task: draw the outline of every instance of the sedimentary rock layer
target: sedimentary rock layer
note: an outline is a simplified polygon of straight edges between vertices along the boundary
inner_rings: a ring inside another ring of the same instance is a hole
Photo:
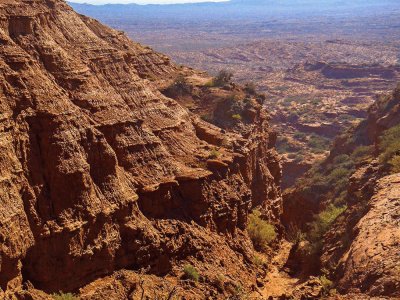
[[[158,90],[159,83],[175,76],[180,70],[168,58],[129,40],[124,34],[108,28],[94,20],[77,14],[62,0],[17,0],[0,2],[0,264],[0,286],[3,291],[17,289],[26,281],[47,292],[75,290],[91,281],[120,269],[148,269],[150,273],[161,275],[171,272],[173,264],[206,250],[205,255],[218,252],[216,241],[220,239],[221,249],[238,261],[229,265],[240,272],[246,272],[243,263],[250,257],[246,236],[242,234],[249,210],[256,205],[262,205],[271,221],[277,220],[280,213],[280,167],[275,151],[271,148],[270,131],[266,115],[260,105],[255,111],[253,124],[247,125],[246,139],[237,132],[231,134],[203,121],[175,101],[162,95]],[[216,159],[209,161],[210,153],[217,146],[221,155]]]

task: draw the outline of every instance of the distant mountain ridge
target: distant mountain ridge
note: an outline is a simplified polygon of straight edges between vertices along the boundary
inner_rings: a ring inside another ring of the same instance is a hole
[[[253,18],[263,20],[267,17],[273,17],[278,16],[282,17],[295,16],[305,17],[308,15],[319,14],[334,15],[338,12],[343,12],[356,15],[376,13],[381,11],[390,12],[400,9],[397,1],[393,0],[384,0],[380,1],[372,0],[363,1],[359,0],[352,1],[332,0],[325,0],[321,1],[311,0],[289,0],[285,1],[269,0],[232,0],[225,2],[207,2],[180,4],[153,4],[141,5],[133,3],[131,4],[110,4],[100,5],[80,4],[72,2],[68,2],[75,10],[81,13],[86,14],[106,22],[116,16],[125,16],[140,21],[142,20],[147,21],[154,19],[158,21],[172,17],[175,20],[190,20],[194,21],[199,19],[206,20],[232,20]],[[261,5],[265,9],[259,9]]]

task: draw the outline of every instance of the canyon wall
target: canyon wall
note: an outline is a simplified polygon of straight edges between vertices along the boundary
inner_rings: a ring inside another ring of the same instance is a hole
[[[400,257],[399,247],[400,243],[399,216],[400,200],[399,175],[398,170],[389,164],[386,156],[396,157],[398,154],[400,94],[400,86],[391,94],[381,96],[369,109],[368,118],[338,137],[327,159],[311,171],[290,190],[284,196],[282,221],[290,232],[294,228],[307,232],[314,251],[307,254],[305,243],[298,243],[292,250],[293,258],[291,263],[298,272],[307,272],[316,273],[324,271],[326,276],[332,280],[334,288],[342,294],[347,295],[349,299],[363,299],[382,296],[397,299],[400,295]],[[315,232],[316,225],[322,234],[318,240],[310,238],[310,232]],[[320,213],[326,220],[332,218],[324,231],[320,228],[324,225]],[[388,133],[392,131],[390,142],[383,142]],[[344,212],[335,216],[333,207]],[[306,268],[312,264],[315,268]]]
[[[265,217],[271,222],[278,222],[281,211],[280,178],[281,174],[279,159],[273,147],[274,137],[268,125],[268,117],[261,105],[253,105],[252,123],[242,124],[246,136],[228,126],[223,129],[204,121],[174,100],[159,93],[159,87],[179,74],[194,75],[195,71],[175,65],[166,57],[129,40],[123,33],[107,28],[94,20],[77,14],[62,0],[7,0],[0,3],[0,185],[0,293],[23,293],[23,285],[51,293],[57,291],[75,291],[92,281],[122,269],[135,270],[146,269],[150,275],[179,274],[179,267],[188,260],[206,274],[206,266],[216,267],[249,286],[255,281],[252,268],[247,268],[252,262],[251,244],[244,231],[250,209],[261,206]],[[211,159],[210,153],[218,148],[219,157]],[[204,290],[199,290],[198,295],[204,296]]]

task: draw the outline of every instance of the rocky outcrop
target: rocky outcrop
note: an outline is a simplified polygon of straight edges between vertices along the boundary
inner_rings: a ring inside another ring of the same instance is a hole
[[[278,220],[281,209],[279,184],[280,176],[279,160],[272,147],[267,117],[260,106],[256,107],[253,124],[245,125],[246,138],[238,132],[230,133],[201,120],[175,101],[162,95],[157,89],[163,82],[177,76],[178,68],[166,57],[131,41],[121,33],[106,27],[94,20],[77,14],[61,0],[17,0],[1,2],[0,7],[0,149],[0,217],[0,286],[3,291],[12,292],[20,289],[24,282],[47,292],[74,291],[92,281],[121,269],[142,270],[161,276],[173,272],[185,261],[190,261],[200,269],[219,264],[215,259],[219,250],[231,256],[221,259],[235,278],[242,278],[246,287],[251,285],[253,271],[244,267],[251,262],[251,247],[244,232],[249,211],[256,205],[262,206],[271,221]],[[216,162],[209,161],[210,152],[217,147],[221,153]],[[178,72],[190,72],[180,68]],[[227,146],[219,144],[223,139]]]
[[[399,173],[390,175],[380,156],[382,149],[380,142],[382,136],[386,130],[398,125],[400,121],[398,112],[400,99],[398,87],[393,93],[382,97],[370,107],[368,119],[338,138],[335,143],[328,158],[313,170],[294,188],[284,195],[284,199],[282,220],[290,232],[291,227],[305,231],[312,229],[309,224],[315,219],[311,216],[319,213],[331,205],[346,207],[345,211],[332,222],[318,241],[310,241],[320,245],[317,253],[304,253],[305,247],[301,247],[303,242],[298,243],[292,250],[297,261],[292,259],[291,263],[296,271],[303,272],[312,261],[316,261],[333,282],[335,287],[341,294],[349,295],[349,299],[366,299],[370,297],[391,297],[396,299],[400,296],[399,269],[399,250],[400,240],[398,219],[400,202],[399,191]],[[325,210],[325,221],[328,217],[329,210]],[[339,185],[343,187],[339,190],[334,190]],[[295,216],[299,211],[304,212],[299,216]],[[321,189],[329,192],[321,194]],[[316,222],[313,226],[323,226]],[[349,157],[354,161],[349,163]]]
[[[341,292],[359,292],[375,296],[385,296],[400,297],[400,279],[399,275],[400,265],[400,254],[399,250],[400,240],[400,191],[399,187],[400,179],[400,174],[394,174],[383,178],[378,181],[376,185],[374,194],[366,204],[368,207],[368,211],[353,228],[354,237],[351,241],[351,245],[341,258],[337,270],[339,281],[338,286]]]

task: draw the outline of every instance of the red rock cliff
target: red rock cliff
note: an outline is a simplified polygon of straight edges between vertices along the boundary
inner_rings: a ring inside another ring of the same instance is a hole
[[[91,281],[120,269],[150,268],[150,273],[162,275],[172,272],[178,262],[192,258],[216,265],[217,252],[222,250],[221,261],[232,269],[232,276],[240,277],[253,272],[245,267],[250,255],[249,242],[243,231],[249,210],[260,203],[272,220],[277,220],[281,210],[279,183],[280,168],[276,153],[271,147],[270,131],[265,113],[259,105],[253,116],[254,122],[247,124],[245,138],[238,132],[222,131],[217,127],[203,121],[175,101],[162,95],[157,88],[157,83],[176,74],[179,69],[166,57],[131,41],[124,35],[76,13],[61,0],[3,0],[0,4],[0,182],[0,286],[3,291],[20,289],[22,283],[29,281],[37,288],[47,292],[75,290]],[[221,156],[212,162],[208,160],[211,151],[218,145]]]

